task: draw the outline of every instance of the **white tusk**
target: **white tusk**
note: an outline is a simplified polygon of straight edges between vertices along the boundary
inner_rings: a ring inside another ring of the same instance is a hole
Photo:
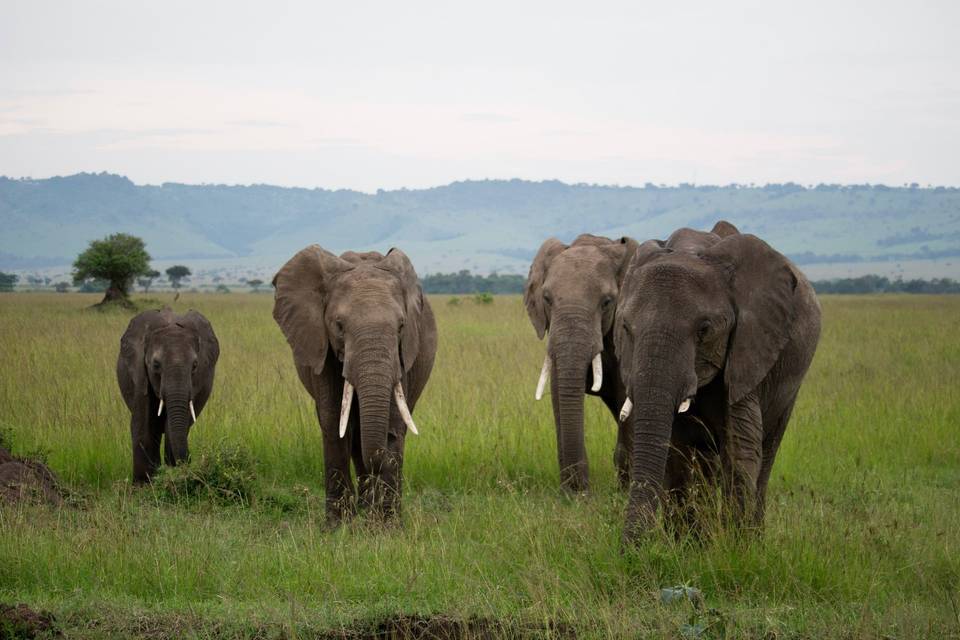
[[[549,354],[545,357],[542,367],[535,394],[535,399],[538,400],[542,399],[543,393],[549,379],[550,369],[550,359]]]
[[[158,418],[161,414],[163,409],[164,403],[163,399],[161,397],[157,414]]]
[[[595,392],[601,389],[603,378],[603,374],[601,354],[598,352],[592,361],[593,379],[593,383],[591,390]]]
[[[189,403],[189,407],[191,415],[193,422],[196,422],[197,419],[196,416],[192,399]]]
[[[349,419],[354,391],[353,385],[344,378],[344,382],[339,425],[339,437],[342,438],[345,436]]]
[[[632,402],[630,398],[626,398],[619,415],[619,418],[621,422],[625,421],[630,415],[633,407]]]
[[[692,399],[688,398],[682,402],[678,409],[678,413],[685,413],[690,407]]]
[[[414,435],[419,435],[419,434],[408,407],[406,403],[404,394],[401,383],[398,381],[394,389],[394,395],[401,417],[408,428],[412,431]]]

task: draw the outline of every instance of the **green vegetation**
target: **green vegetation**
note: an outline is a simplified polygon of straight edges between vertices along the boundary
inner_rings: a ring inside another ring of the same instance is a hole
[[[130,288],[135,278],[149,271],[150,257],[145,248],[143,240],[125,233],[115,233],[103,239],[91,241],[88,249],[81,253],[73,263],[73,277],[75,285],[82,285],[88,281],[98,279],[108,282],[105,295],[100,304],[111,302],[127,302]]]
[[[468,270],[462,270],[457,273],[439,273],[426,275],[421,280],[424,291],[431,294],[468,294],[475,293],[498,294],[509,294],[522,293],[526,277],[512,274],[502,275],[494,273],[487,276],[475,275]]]
[[[873,275],[867,275],[861,277],[818,281],[813,283],[815,290],[822,294],[862,294],[895,293],[950,294],[960,293],[960,282],[947,278],[932,279],[930,280],[916,279],[904,281],[899,279],[891,280],[885,277]]]
[[[960,585],[960,444],[956,435],[960,417],[960,345],[955,338],[960,297],[888,296],[824,297],[824,335],[775,465],[769,489],[766,536],[744,541],[720,527],[703,543],[656,532],[637,550],[620,553],[624,497],[617,489],[612,459],[616,427],[604,406],[593,397],[586,401],[587,442],[593,492],[589,498],[565,499],[557,488],[555,438],[549,400],[534,402],[532,397],[543,354],[518,297],[496,297],[491,304],[448,304],[446,297],[432,297],[441,335],[434,375],[415,413],[422,436],[407,438],[403,527],[383,529],[361,518],[334,532],[323,528],[322,441],[310,400],[297,378],[289,349],[271,317],[269,296],[183,294],[174,307],[201,309],[215,326],[222,348],[214,394],[190,436],[196,464],[182,474],[219,488],[237,473],[252,499],[224,501],[192,491],[190,499],[173,498],[163,483],[141,489],[130,487],[129,416],[114,382],[117,343],[130,315],[81,313],[91,297],[74,293],[0,297],[0,335],[0,361],[17,364],[15,375],[0,376],[0,430],[11,438],[15,454],[44,449],[52,469],[87,497],[84,509],[0,508],[0,600],[52,611],[71,638],[140,637],[289,638],[373,628],[397,614],[496,621],[505,636],[559,637],[572,627],[580,637],[679,637],[707,625],[700,638],[956,638],[960,633],[957,609]],[[702,591],[705,609],[684,601],[662,604],[659,589],[683,585]]]
[[[8,292],[13,291],[16,284],[19,278],[16,274],[11,274],[0,272],[0,292]]]

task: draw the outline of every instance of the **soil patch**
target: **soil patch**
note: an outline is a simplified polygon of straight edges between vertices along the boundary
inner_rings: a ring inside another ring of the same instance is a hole
[[[46,465],[40,462],[16,457],[0,446],[0,503],[9,504],[27,503],[58,505],[62,504],[65,494],[57,477]]]
[[[53,615],[47,612],[36,612],[24,604],[8,605],[0,603],[0,638],[16,640],[39,638],[60,637]]]
[[[577,637],[575,629],[569,625],[551,623],[548,627],[529,625],[520,625],[492,619],[480,618],[459,619],[439,615],[435,616],[398,616],[380,621],[373,628],[366,630],[344,631],[343,635],[330,636],[337,638],[367,640],[485,640],[534,637],[568,638],[572,639]]]

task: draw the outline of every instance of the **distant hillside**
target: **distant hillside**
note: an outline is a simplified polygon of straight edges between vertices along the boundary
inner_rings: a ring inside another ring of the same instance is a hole
[[[268,272],[304,245],[316,242],[333,251],[404,248],[422,274],[467,269],[477,272],[524,273],[541,240],[552,235],[568,240],[585,231],[611,236],[664,237],[680,226],[708,228],[719,218],[729,219],[743,230],[756,233],[803,265],[892,261],[950,260],[960,254],[960,188],[819,185],[812,188],[789,184],[755,187],[737,186],[619,187],[515,180],[467,181],[430,189],[386,191],[369,194],[346,190],[284,188],[265,185],[240,186],[167,184],[137,186],[125,177],[105,174],[80,174],[39,180],[0,178],[0,269],[27,269],[69,264],[91,239],[122,230],[143,237],[157,262],[173,260],[237,266],[254,264]]]

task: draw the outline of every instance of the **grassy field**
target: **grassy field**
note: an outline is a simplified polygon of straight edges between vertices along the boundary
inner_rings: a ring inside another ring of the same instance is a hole
[[[498,621],[501,635],[605,637],[801,638],[960,638],[960,297],[825,297],[823,337],[772,474],[765,539],[748,544],[722,531],[704,544],[655,533],[636,551],[620,553],[624,496],[617,490],[612,461],[615,425],[598,400],[587,399],[587,441],[594,492],[589,498],[570,499],[560,496],[550,405],[532,399],[543,351],[516,297],[497,297],[491,306],[434,298],[441,345],[432,379],[415,413],[422,436],[407,439],[403,527],[382,531],[360,520],[331,533],[323,528],[321,439],[309,398],[295,375],[289,349],[270,315],[271,295],[182,296],[175,309],[198,308],[212,321],[222,348],[213,397],[190,438],[193,453],[237,443],[252,455],[265,497],[249,506],[170,505],[151,490],[130,487],[129,418],[113,374],[120,337],[130,315],[83,310],[96,299],[81,295],[11,294],[0,296],[0,424],[19,455],[42,450],[52,468],[85,498],[81,508],[0,507],[0,602],[22,602],[54,613],[70,637],[305,637],[370,628],[397,614]],[[660,603],[660,587],[693,585],[703,592],[707,607]]]

